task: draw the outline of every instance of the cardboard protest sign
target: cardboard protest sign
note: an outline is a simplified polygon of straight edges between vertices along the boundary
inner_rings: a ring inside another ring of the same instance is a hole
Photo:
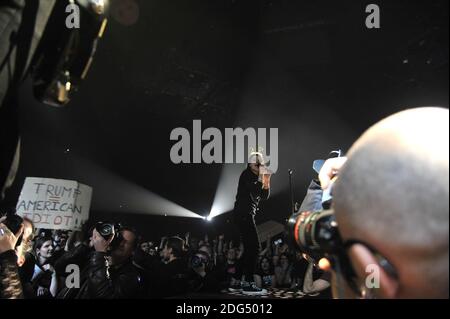
[[[16,209],[18,215],[28,218],[34,222],[36,228],[63,230],[80,230],[84,221],[88,220],[92,194],[92,188],[75,181],[41,178],[27,178],[23,187]]]

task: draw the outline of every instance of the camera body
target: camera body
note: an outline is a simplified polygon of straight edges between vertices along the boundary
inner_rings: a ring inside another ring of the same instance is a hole
[[[191,258],[190,263],[191,267],[195,269],[200,267],[205,266],[205,269],[209,268],[210,264],[210,259],[209,255],[205,252],[201,251],[197,251]]]
[[[107,241],[111,240],[110,249],[113,250],[118,247],[123,239],[121,233],[122,226],[121,225],[117,223],[105,222],[100,222],[96,224],[95,229],[103,238]]]
[[[288,230],[290,237],[293,241],[298,249],[314,258],[314,259],[321,258],[334,253],[341,247],[342,241],[338,230],[338,226],[333,210],[323,210],[325,211],[313,212],[298,212],[288,219]]]

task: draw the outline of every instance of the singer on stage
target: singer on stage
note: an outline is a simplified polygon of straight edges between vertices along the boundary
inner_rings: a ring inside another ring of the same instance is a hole
[[[234,221],[239,231],[242,242],[244,246],[244,252],[242,261],[244,280],[241,285],[242,293],[250,295],[259,295],[267,292],[262,289],[258,288],[254,282],[254,276],[257,259],[260,249],[260,243],[255,222],[255,216],[257,212],[260,201],[268,199],[270,194],[270,186],[271,172],[266,168],[263,155],[260,153],[253,153],[250,157],[248,163],[247,168],[240,176],[234,211]],[[234,289],[240,289],[237,287],[231,287]]]

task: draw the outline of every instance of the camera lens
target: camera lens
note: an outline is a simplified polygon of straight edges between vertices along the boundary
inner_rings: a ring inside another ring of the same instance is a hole
[[[192,267],[197,268],[201,266],[203,261],[202,262],[202,258],[196,255],[195,254],[192,258],[191,263]]]
[[[304,212],[295,214],[288,220],[288,231],[295,247],[305,253],[312,255],[324,255],[333,252],[341,241],[338,231],[336,219],[332,210],[326,210],[328,211],[316,212]]]
[[[114,234],[114,227],[112,224],[108,223],[98,223],[96,227],[97,232],[106,240],[109,240]]]
[[[191,266],[194,268],[198,268],[204,265],[207,266],[209,265],[209,257],[206,253],[202,251],[199,251],[193,255],[191,259]]]

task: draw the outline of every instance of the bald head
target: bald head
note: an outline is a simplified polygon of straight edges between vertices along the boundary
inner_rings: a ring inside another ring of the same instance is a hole
[[[346,239],[356,239],[364,241],[372,245],[395,264],[400,270],[400,275],[407,275],[417,279],[415,283],[409,283],[411,288],[415,286],[448,294],[449,193],[449,110],[438,108],[422,108],[405,111],[394,115],[380,122],[368,130],[353,146],[348,155],[349,159],[340,173],[334,192],[334,205],[342,236]],[[424,287],[430,279],[434,288],[430,286]]]

